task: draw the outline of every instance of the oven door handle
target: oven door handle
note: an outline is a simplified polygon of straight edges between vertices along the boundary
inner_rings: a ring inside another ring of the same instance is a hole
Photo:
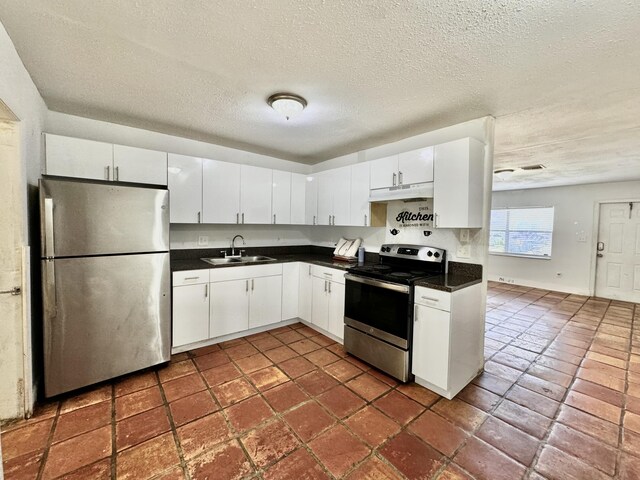
[[[372,279],[351,274],[345,274],[344,278],[351,281],[390,290],[396,291],[402,293],[409,294],[410,290],[409,286],[401,285]]]

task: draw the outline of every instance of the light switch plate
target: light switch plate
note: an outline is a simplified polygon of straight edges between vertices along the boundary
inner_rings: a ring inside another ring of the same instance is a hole
[[[208,246],[209,239],[208,236],[204,235],[200,235],[198,238],[198,246]]]
[[[460,242],[469,242],[469,229],[461,229],[460,232]]]

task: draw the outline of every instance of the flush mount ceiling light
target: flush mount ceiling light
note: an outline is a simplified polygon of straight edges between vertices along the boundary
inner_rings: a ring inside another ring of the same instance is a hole
[[[272,95],[267,99],[267,103],[276,111],[282,114],[288,120],[303,111],[307,104],[306,100],[298,95],[287,93],[277,93]]]

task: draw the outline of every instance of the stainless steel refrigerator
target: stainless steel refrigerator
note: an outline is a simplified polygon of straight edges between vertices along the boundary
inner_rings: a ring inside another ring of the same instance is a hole
[[[45,396],[49,397],[167,361],[170,357],[169,199],[166,189],[58,178],[45,176],[40,182],[41,239],[44,333],[44,378]]]

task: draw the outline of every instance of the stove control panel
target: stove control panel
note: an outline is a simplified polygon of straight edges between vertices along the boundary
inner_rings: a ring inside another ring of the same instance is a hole
[[[446,257],[446,250],[437,248],[419,245],[397,244],[385,244],[381,246],[379,255],[390,257],[410,259],[420,261],[440,263],[444,261]]]

